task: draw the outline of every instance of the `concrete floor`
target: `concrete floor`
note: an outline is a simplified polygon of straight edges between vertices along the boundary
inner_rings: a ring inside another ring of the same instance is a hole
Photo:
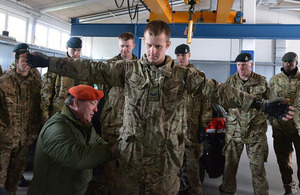
[[[270,195],[283,195],[284,193],[283,186],[281,180],[281,178],[278,167],[275,154],[273,148],[273,144],[272,131],[269,125],[267,134],[268,138],[269,148],[269,154],[268,161],[265,165],[270,189],[269,192]],[[253,195],[252,183],[251,179],[251,175],[248,158],[245,151],[244,151],[241,158],[237,175],[237,190],[236,195]],[[210,179],[206,174],[205,179],[203,186],[203,195],[218,195],[219,193],[218,188],[222,181],[222,177],[214,179]],[[17,194],[18,195],[27,195],[27,188],[19,188]],[[32,172],[25,172],[25,179],[32,179]],[[296,173],[297,167],[295,159],[295,155],[293,155],[294,171]]]

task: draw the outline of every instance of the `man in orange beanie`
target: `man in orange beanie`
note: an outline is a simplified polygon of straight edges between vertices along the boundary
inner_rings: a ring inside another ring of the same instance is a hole
[[[77,195],[82,195],[86,193],[88,184],[92,177],[92,169],[115,157],[116,153],[116,145],[112,146],[108,145],[95,131],[91,123],[92,118],[97,109],[98,100],[104,96],[103,92],[86,85],[79,85],[69,89],[69,93],[65,101],[65,104],[61,111],[57,113],[46,122],[40,134],[37,142],[34,165],[33,175],[33,179],[28,191],[28,195],[49,194],[64,195],[68,194]]]

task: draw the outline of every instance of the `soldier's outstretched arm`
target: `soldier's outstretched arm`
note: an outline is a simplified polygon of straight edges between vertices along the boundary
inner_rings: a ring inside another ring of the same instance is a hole
[[[126,62],[122,61],[113,62],[109,64],[101,62],[97,62],[90,60],[77,60],[66,58],[50,57],[38,52],[37,53],[25,54],[21,57],[26,57],[28,65],[32,67],[48,67],[48,71],[55,73],[62,76],[65,76],[79,80],[86,81],[93,83],[108,84],[111,86],[118,86],[122,87],[124,83],[125,67]]]
[[[226,108],[240,108],[245,111],[247,111],[252,108],[254,108],[267,114],[270,116],[284,120],[288,120],[293,118],[294,113],[295,109],[293,106],[288,106],[289,99],[280,99],[272,100],[257,99],[256,96],[243,92],[235,88],[230,87],[229,85],[223,84],[211,79],[206,80],[204,75],[202,85],[202,93],[203,93],[210,97],[211,101],[221,105]]]

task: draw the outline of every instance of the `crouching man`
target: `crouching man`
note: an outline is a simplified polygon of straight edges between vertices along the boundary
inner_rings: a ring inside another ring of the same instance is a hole
[[[69,93],[65,101],[65,104],[61,111],[57,113],[47,121],[42,129],[38,138],[35,155],[33,175],[33,179],[29,188],[28,193],[30,195],[36,194],[63,195],[85,195],[88,184],[92,177],[92,168],[96,167],[101,164],[115,157],[116,153],[116,145],[112,146],[108,145],[95,131],[91,123],[91,119],[97,110],[97,106],[98,100],[104,96],[103,92],[92,87],[84,85],[79,85],[69,89]]]

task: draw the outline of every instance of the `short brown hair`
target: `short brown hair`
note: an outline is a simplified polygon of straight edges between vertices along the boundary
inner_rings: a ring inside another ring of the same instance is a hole
[[[150,22],[146,25],[144,32],[144,34],[148,31],[151,36],[157,36],[163,33],[165,33],[166,37],[167,37],[167,41],[169,41],[171,34],[171,30],[168,24],[161,20],[154,20]]]
[[[129,32],[124,32],[126,33],[121,33],[123,34],[119,35],[119,39],[121,39],[125,41],[130,40],[130,39],[134,41],[134,35],[133,34]]]

